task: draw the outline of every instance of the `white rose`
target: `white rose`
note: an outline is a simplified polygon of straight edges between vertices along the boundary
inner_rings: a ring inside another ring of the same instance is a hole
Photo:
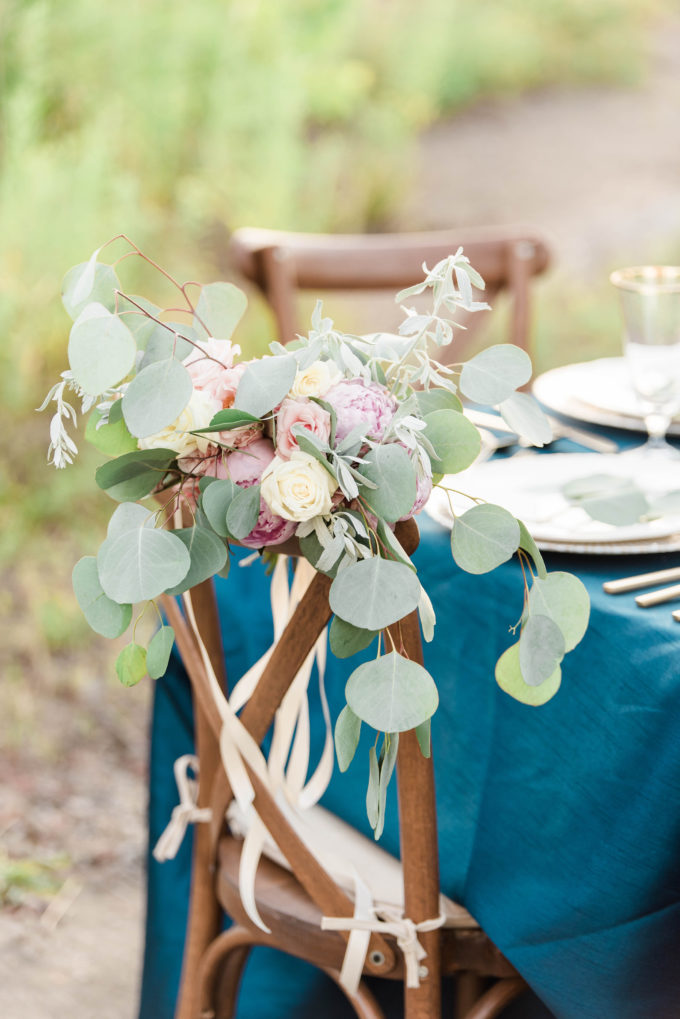
[[[168,448],[176,451],[179,457],[185,457],[197,451],[204,455],[207,451],[211,435],[198,436],[189,433],[208,426],[212,418],[221,409],[221,403],[207,393],[199,390],[194,390],[188,404],[176,419],[169,425],[154,434],[138,440],[140,449],[161,448]]]
[[[333,361],[315,361],[309,367],[297,373],[290,392],[291,397],[323,397],[329,389],[344,377]]]
[[[327,470],[313,457],[303,451],[295,451],[287,461],[276,456],[264,471],[261,481],[261,495],[272,512],[287,520],[304,521],[319,515],[329,513],[332,507],[332,497],[337,488],[337,483]]]

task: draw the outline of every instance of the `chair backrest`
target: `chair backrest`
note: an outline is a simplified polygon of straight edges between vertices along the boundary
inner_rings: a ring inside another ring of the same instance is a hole
[[[368,235],[315,235],[242,227],[231,236],[229,247],[232,264],[246,278],[258,286],[273,311],[281,341],[287,342],[300,332],[296,299],[299,292],[360,291],[396,291],[420,281],[424,262],[430,267],[462,246],[471,263],[486,281],[485,299],[492,299],[502,289],[512,298],[508,340],[524,348],[528,348],[530,281],[534,276],[544,271],[550,262],[547,244],[534,232],[519,228],[479,228],[416,233]],[[466,341],[477,332],[487,313],[482,312],[460,320],[467,328]]]

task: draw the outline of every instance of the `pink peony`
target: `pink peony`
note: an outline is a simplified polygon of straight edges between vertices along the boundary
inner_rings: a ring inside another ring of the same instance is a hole
[[[250,444],[245,451],[232,452],[226,459],[226,470],[230,479],[242,487],[250,487],[259,482],[264,470],[273,459],[275,454],[273,443],[267,439],[258,439]],[[256,549],[271,545],[276,545],[284,542],[294,535],[297,524],[293,521],[286,520],[271,511],[265,502],[261,498],[259,517],[255,527],[248,536],[240,541],[244,546]]]
[[[237,451],[228,455],[226,461],[227,476],[236,483],[244,487],[248,487],[259,482],[263,471],[273,459],[275,454],[273,443],[268,439],[261,438],[250,443],[246,451]]]
[[[192,379],[194,388],[210,394],[214,399],[218,400],[223,408],[232,407],[238,384],[246,366],[242,363],[233,366],[234,356],[240,353],[240,348],[229,341],[210,338],[199,342],[200,349],[194,349],[183,362]]]
[[[282,459],[288,460],[293,452],[299,449],[299,444],[292,430],[296,425],[301,425],[324,443],[329,440],[331,427],[331,416],[323,407],[311,400],[305,398],[299,399],[285,398],[282,403],[276,417],[276,429],[277,451]]]
[[[241,540],[241,544],[247,547],[258,549],[268,546],[282,544],[294,535],[297,525],[295,521],[286,520],[272,512],[263,499],[261,499],[259,517],[255,527],[246,538]]]
[[[373,382],[366,384],[359,380],[344,380],[332,387],[326,394],[324,398],[335,410],[337,418],[335,438],[340,442],[358,425],[363,425],[363,436],[377,441],[381,440],[397,408],[397,403],[384,386]]]

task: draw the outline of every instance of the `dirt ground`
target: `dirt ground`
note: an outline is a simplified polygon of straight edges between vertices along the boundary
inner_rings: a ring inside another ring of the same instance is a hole
[[[0,1015],[7,1019],[127,1019],[135,1014],[142,948],[145,782],[149,688],[125,691],[110,677],[109,652],[95,647],[87,669],[66,686],[48,678],[69,667],[63,651],[57,664],[39,660],[27,663],[48,677],[47,686],[22,688],[4,760],[0,794],[0,893],[2,873],[13,873],[15,892],[0,915]],[[675,18],[654,35],[652,69],[644,86],[633,90],[608,88],[542,91],[516,100],[488,102],[434,128],[422,139],[419,173],[402,219],[404,228],[431,228],[457,224],[524,222],[540,227],[552,238],[557,260],[565,272],[581,277],[601,269],[614,253],[637,260],[659,258],[680,236],[680,20]],[[42,893],[62,886],[55,898]],[[22,732],[40,734],[28,742]]]

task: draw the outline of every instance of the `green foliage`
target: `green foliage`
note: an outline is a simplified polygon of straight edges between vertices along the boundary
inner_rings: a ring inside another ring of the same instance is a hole
[[[376,516],[393,523],[409,513],[416,499],[416,479],[414,467],[406,449],[395,443],[385,445],[378,445],[368,452],[361,467],[361,475],[377,486],[372,489],[363,489],[360,493]]]
[[[132,604],[120,604],[112,600],[105,595],[99,580],[96,557],[87,556],[80,559],[73,569],[72,580],[75,595],[83,614],[94,631],[108,638],[117,638],[127,629],[132,617]]]
[[[519,348],[510,344],[499,344],[487,348],[468,360],[463,366],[460,377],[460,390],[469,400],[481,404],[497,405],[512,395],[516,389],[528,382],[531,377],[532,369],[531,361],[527,353]]]
[[[189,402],[193,389],[191,377],[185,367],[174,357],[170,357],[145,366],[130,382],[121,401],[124,418],[131,435],[142,438],[155,434],[175,421]]]
[[[453,557],[458,566],[472,574],[480,574],[488,572],[510,559],[518,547],[520,539],[520,530],[518,522],[507,510],[493,504],[481,504],[473,507],[456,518],[452,529],[451,544]]]
[[[150,641],[146,656],[146,669],[151,679],[159,679],[164,675],[167,669],[174,641],[174,631],[171,626],[163,625],[158,630]]]
[[[357,716],[378,731],[389,732],[402,732],[416,727],[431,717],[438,705],[438,693],[433,679],[424,667],[403,657],[394,650],[387,654],[359,666],[349,677],[345,692],[348,705]]]
[[[378,631],[398,621],[416,609],[420,598],[420,584],[414,572],[403,564],[375,557],[356,562],[340,571],[330,587],[329,600],[332,611],[346,621],[357,627]]]
[[[229,339],[245,312],[247,305],[247,299],[242,290],[229,282],[216,282],[203,287],[197,304],[195,320],[196,324],[208,331],[208,335],[222,339]]]
[[[294,380],[297,368],[297,362],[293,356],[279,356],[277,357],[267,357],[252,363],[247,367],[240,381],[234,403],[236,408],[258,417],[272,410],[286,395],[290,389]]]

